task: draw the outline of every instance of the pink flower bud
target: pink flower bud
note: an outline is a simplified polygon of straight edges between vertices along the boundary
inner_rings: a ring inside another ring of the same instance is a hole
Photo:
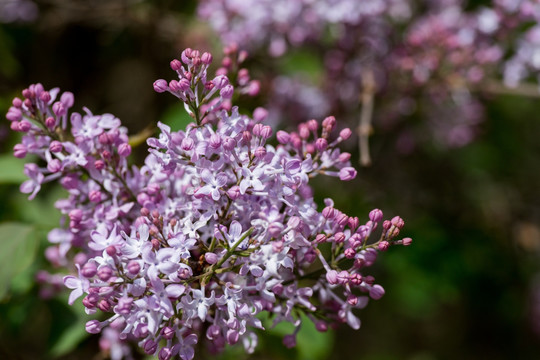
[[[369,291],[369,295],[372,299],[377,300],[381,298],[385,293],[385,291],[383,287],[379,285],[375,285],[371,287]]]
[[[112,269],[108,266],[107,265],[100,267],[97,273],[98,277],[103,281],[108,281],[111,277],[113,273]]]
[[[317,151],[321,152],[327,149],[328,147],[328,141],[324,138],[318,138],[315,143],[315,147],[317,150]]]
[[[327,241],[327,236],[323,234],[317,234],[314,241],[316,242],[314,243],[318,243],[316,244],[322,243]]]
[[[381,251],[387,251],[390,245],[388,241],[383,241],[385,240],[381,241],[378,245],[378,249]]]
[[[339,243],[337,244],[344,242],[345,238],[345,234],[342,232],[338,232],[334,234],[334,242]]]
[[[47,167],[47,169],[52,173],[56,173],[62,170],[62,165],[59,159],[52,159],[48,162]]]
[[[222,89],[220,91],[220,96],[224,98],[225,99],[231,99],[234,93],[234,89],[232,85],[227,85]]]
[[[22,132],[26,133],[27,132],[30,130],[31,126],[30,122],[29,122],[25,120],[21,120],[19,123],[19,131]]]
[[[133,276],[138,274],[139,273],[141,268],[139,262],[135,261],[136,260],[131,260],[127,265],[127,270],[129,274]]]
[[[397,228],[402,229],[404,225],[404,222],[402,218],[398,216],[395,216],[391,221],[392,225],[396,226]]]
[[[201,60],[203,64],[207,65],[211,64],[212,60],[213,60],[213,56],[209,53],[208,52],[204,52],[201,57]]]
[[[382,211],[378,209],[373,209],[369,214],[369,219],[374,222],[377,223],[381,221],[383,217],[383,213]]]
[[[282,130],[279,130],[276,135],[277,139],[280,144],[286,145],[290,140],[290,134]]]
[[[45,121],[45,125],[50,129],[53,130],[56,126],[57,122],[55,118],[51,117],[47,117]]]
[[[403,238],[402,241],[403,246],[408,246],[412,244],[412,239],[409,237],[405,237],[407,238]]]
[[[95,263],[93,261],[91,262],[87,262],[81,269],[81,275],[82,275],[87,278],[91,278],[96,275],[97,271],[97,267]]]
[[[149,355],[153,355],[156,352],[158,345],[159,344],[152,339],[149,339],[144,343],[143,348],[144,352]]]
[[[339,155],[338,160],[341,163],[345,163],[349,161],[351,156],[351,154],[347,152],[344,152]]]
[[[345,167],[341,169],[340,168],[339,175],[340,180],[345,181],[349,181],[355,178],[357,174],[357,172],[354,168],[350,167]]]
[[[346,140],[350,138],[352,134],[352,132],[349,128],[345,128],[340,131],[340,135],[339,136],[344,140]]]
[[[344,252],[345,257],[349,259],[353,259],[354,258],[356,254],[355,250],[351,248],[347,248]]]
[[[16,144],[14,147],[14,156],[17,158],[23,158],[26,156],[27,152],[27,148],[22,144]]]
[[[169,326],[165,326],[161,331],[161,334],[165,339],[170,340],[175,336],[175,332],[174,329]]]
[[[228,191],[227,189],[227,195],[232,199],[230,200],[235,200],[241,195],[240,188],[241,187],[234,185],[236,186],[232,186]]]
[[[259,107],[257,107],[253,112],[253,117],[254,121],[259,122],[261,122],[265,120],[268,116],[268,112],[265,108]]]
[[[132,150],[130,145],[127,143],[123,143],[119,145],[118,150],[118,154],[123,157],[126,157],[130,155]]]
[[[170,66],[173,71],[178,71],[182,69],[182,64],[178,59],[174,59],[170,62]]]
[[[323,120],[322,125],[328,133],[329,132],[330,132],[335,128],[336,124],[336,120],[334,116],[329,116]]]
[[[207,263],[212,265],[217,263],[218,259],[218,257],[215,253],[211,252],[206,252],[204,256]]]
[[[327,326],[326,322],[322,321],[323,320],[318,320],[315,324],[316,330],[320,332],[326,332],[328,330],[328,326]]]
[[[85,326],[86,331],[91,334],[97,334],[101,332],[101,323],[97,320],[91,320],[87,322]]]
[[[286,347],[290,349],[296,346],[296,336],[293,334],[287,334],[289,335],[285,335],[283,339],[283,343],[285,346]]]
[[[335,270],[331,270],[326,273],[326,278],[329,284],[333,285],[338,284],[338,272]]]
[[[335,215],[335,211],[333,207],[328,206],[324,208],[322,212],[323,217],[328,220],[329,219],[333,219]]]
[[[347,303],[353,306],[357,305],[358,301],[358,297],[354,295],[350,294],[347,298]]]

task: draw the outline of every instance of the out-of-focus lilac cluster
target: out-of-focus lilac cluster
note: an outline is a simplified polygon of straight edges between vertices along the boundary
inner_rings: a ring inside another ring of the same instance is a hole
[[[291,48],[309,49],[314,55],[321,54],[324,59],[324,80],[320,86],[325,96],[326,107],[339,111],[351,119],[358,119],[362,93],[368,92],[377,95],[376,104],[380,110],[373,115],[381,124],[380,129],[391,127],[417,110],[423,111],[437,140],[446,145],[461,146],[473,139],[478,125],[483,116],[481,103],[474,93],[488,88],[485,83],[502,78],[506,86],[515,87],[522,81],[539,75],[540,65],[540,3],[532,0],[496,0],[489,6],[481,6],[469,11],[467,1],[453,0],[415,2],[408,0],[372,0],[359,2],[354,0],[250,1],[224,0],[202,0],[199,7],[199,16],[211,24],[224,43],[237,43],[240,47],[252,50],[266,48],[271,56],[282,56]],[[288,108],[280,94],[288,91],[282,89],[283,81],[274,83],[274,91],[280,100],[271,102]],[[311,92],[312,85],[307,84],[302,88]],[[439,115],[449,113],[442,122]],[[465,107],[468,111],[457,111]]]
[[[33,21],[37,18],[38,14],[38,7],[33,1],[29,0],[0,0],[0,23],[25,22]]]
[[[187,48],[170,65],[179,78],[169,81],[161,79],[154,82],[156,92],[168,92],[179,98],[194,121],[184,131],[174,131],[160,122],[160,136],[148,139],[149,153],[142,167],[129,166],[126,157],[132,152],[126,130],[112,114],[94,115],[86,108],[84,114],[69,113],[74,101],[71,93],[60,94],[57,88],[46,92],[41,84],[32,85],[14,100],[7,116],[13,130],[23,133],[22,142],[14,147],[15,156],[21,158],[33,153],[39,160],[24,167],[29,179],[20,189],[34,198],[44,183],[56,180],[68,191],[69,197],[55,204],[65,217],[62,226],[49,232],[50,247],[46,254],[52,263],[74,272],[64,277],[64,284],[70,289],[69,304],[81,297],[87,314],[101,314],[86,324],[88,333],[102,333],[100,344],[115,359],[131,356],[127,341],[136,342],[146,354],[156,354],[160,360],[176,357],[186,360],[194,358],[194,345],[206,339],[211,352],[219,352],[228,344],[243,343],[247,352],[252,352],[257,344],[256,329],[264,330],[259,314],[268,313],[274,324],[284,321],[294,324],[296,330],[282,339],[287,347],[293,347],[305,313],[320,332],[341,322],[357,329],[361,323],[352,310],[365,307],[369,298],[379,299],[385,292],[365,270],[375,262],[378,253],[393,245],[411,245],[411,239],[398,237],[405,223],[399,216],[384,221],[382,210],[372,210],[365,222],[337,210],[331,199],[326,199],[323,211],[317,210],[308,180],[319,174],[338,177],[344,181],[352,180],[358,173],[349,165],[350,154],[340,151],[337,146],[352,135],[348,127],[338,132],[335,117],[301,123],[295,132],[278,131],[276,147],[267,143],[274,131],[263,122],[269,114],[262,107],[255,110],[252,117],[243,115],[231,104],[234,88],[222,68],[214,78],[207,75],[212,55]],[[249,90],[254,87],[247,75],[236,74],[236,80]],[[57,278],[40,272],[41,282]]]

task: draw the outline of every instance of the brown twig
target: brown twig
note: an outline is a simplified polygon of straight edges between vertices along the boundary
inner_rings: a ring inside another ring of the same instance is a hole
[[[374,97],[376,86],[373,72],[371,68],[368,68],[362,72],[362,87],[361,100],[362,106],[358,129],[359,141],[360,164],[363,166],[368,166],[371,164],[371,160],[369,148],[369,136],[372,130],[372,126],[371,126],[374,102]]]

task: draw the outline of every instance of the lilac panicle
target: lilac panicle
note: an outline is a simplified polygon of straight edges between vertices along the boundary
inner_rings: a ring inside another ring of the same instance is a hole
[[[409,245],[411,238],[397,239],[405,223],[399,216],[385,221],[378,239],[371,240],[377,225],[384,218],[381,210],[373,210],[365,223],[336,209],[331,198],[325,201],[326,207],[319,212],[313,198],[309,180],[318,175],[333,176],[345,181],[353,180],[357,173],[350,165],[350,154],[341,152],[337,146],[350,135],[347,130],[335,135],[336,119],[328,116],[320,125],[313,120],[300,124],[297,131],[277,131],[277,142],[271,139],[272,129],[264,123],[268,112],[258,108],[252,119],[230,103],[235,90],[226,74],[246,56],[235,48],[227,49],[227,68],[214,77],[207,76],[212,55],[187,48],[171,65],[179,80],[158,80],[153,84],[156,92],[170,92],[182,102],[194,121],[183,130],[176,131],[159,122],[160,136],[146,140],[150,151],[142,166],[128,167],[126,158],[131,152],[126,129],[111,114],[95,115],[86,108],[83,114],[70,113],[74,98],[67,92],[59,98],[57,89],[47,91],[38,83],[23,91],[23,99],[15,99],[7,117],[14,129],[25,128],[22,142],[16,146],[15,155],[35,154],[46,167],[31,163],[24,168],[28,178],[20,190],[35,197],[43,183],[57,179],[70,195],[55,204],[64,216],[63,226],[50,232],[51,249],[46,252],[53,263],[72,272],[64,278],[64,285],[70,289],[69,304],[81,298],[87,314],[101,313],[104,321],[91,320],[85,325],[88,333],[102,333],[101,349],[129,356],[125,341],[135,341],[145,353],[167,359],[175,357],[188,360],[195,356],[194,345],[205,340],[211,351],[220,351],[228,344],[243,343],[247,352],[253,352],[257,342],[256,329],[265,329],[257,315],[265,311],[274,315],[275,322],[286,321],[295,325],[295,331],[283,339],[287,347],[295,346],[302,319],[298,314],[303,312],[323,332],[332,324],[347,323],[355,329],[361,325],[353,310],[366,306],[369,297],[379,300],[385,290],[363,272],[376,261],[377,252],[396,244]],[[332,256],[326,259],[318,247],[328,247]],[[244,85],[251,81],[246,72],[242,72]],[[311,271],[315,263],[320,270]]]

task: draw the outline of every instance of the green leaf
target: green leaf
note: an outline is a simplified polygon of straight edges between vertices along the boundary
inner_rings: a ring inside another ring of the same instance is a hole
[[[329,331],[323,333],[316,330],[314,323],[310,319],[305,316],[302,316],[302,327],[297,336],[297,347],[299,355],[298,359],[305,360],[318,360],[327,359],[333,347],[333,333]]]
[[[194,119],[191,117],[189,115],[184,108],[183,104],[177,103],[179,104],[174,105],[167,109],[167,110],[161,119],[161,122],[165,124],[170,126],[172,131],[184,130],[189,123],[194,122]]]
[[[25,160],[16,158],[11,154],[2,154],[0,157],[0,184],[19,184],[28,179],[23,172],[24,168]]]
[[[89,336],[85,329],[85,324],[92,318],[84,312],[84,307],[80,299],[71,306],[67,305],[69,292],[64,292],[60,298],[61,303],[61,314],[55,314],[53,311],[53,318],[57,319],[57,323],[55,328],[55,332],[51,339],[52,345],[49,351],[50,355],[55,358],[67,354],[76,348],[78,344]]]
[[[34,228],[30,225],[12,222],[0,223],[0,301],[4,298],[8,292],[13,278],[24,271],[31,265],[35,258],[39,239],[35,235]]]

